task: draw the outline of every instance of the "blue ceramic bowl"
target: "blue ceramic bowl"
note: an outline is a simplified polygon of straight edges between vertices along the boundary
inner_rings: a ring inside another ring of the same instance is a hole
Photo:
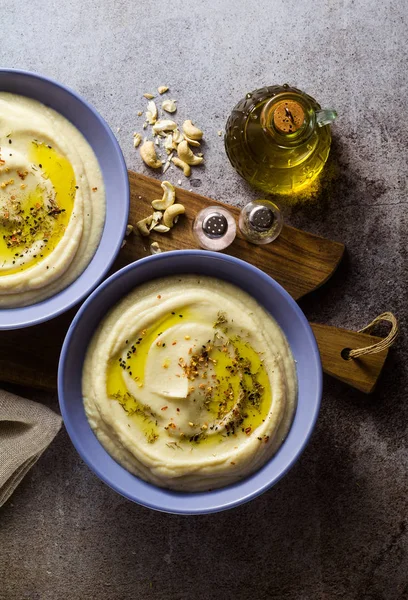
[[[52,80],[34,73],[10,69],[0,69],[0,92],[9,92],[26,96],[35,99],[52,108],[72,122],[88,141],[97,157],[102,171],[106,192],[106,218],[103,233],[97,250],[90,263],[80,276],[66,288],[55,295],[36,304],[25,307],[12,309],[0,309],[0,329],[16,329],[37,324],[57,316],[72,307],[91,292],[107,273],[119,251],[124,236],[128,218],[129,204],[129,186],[126,165],[120,148],[110,128],[94,108],[73,91]]]
[[[67,430],[75,447],[88,466],[109,486],[130,500],[159,511],[183,514],[204,514],[228,509],[246,502],[262,493],[278,481],[298,459],[312,432],[319,412],[322,390],[322,371],[319,353],[314,336],[306,318],[292,297],[276,282],[262,271],[239,259],[221,254],[197,250],[167,252],[142,259],[118,271],[99,286],[84,303],[71,324],[62,349],[59,366],[58,387],[60,406]],[[153,279],[175,274],[185,274],[189,273],[212,276],[234,284],[247,292],[266,308],[276,320],[284,332],[290,345],[296,364],[299,385],[298,404],[293,423],[288,436],[279,450],[259,471],[240,482],[211,492],[189,493],[176,492],[156,487],[137,478],[117,463],[106,451],[96,438],[89,425],[83,407],[81,385],[83,363],[87,348],[95,330],[108,311],[125,295],[137,286]]]

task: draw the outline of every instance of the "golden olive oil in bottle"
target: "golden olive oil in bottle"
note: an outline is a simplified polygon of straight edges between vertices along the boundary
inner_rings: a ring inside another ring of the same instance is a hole
[[[333,110],[322,110],[319,104],[312,97],[297,89],[286,84],[282,86],[268,86],[248,94],[234,108],[227,122],[225,140],[225,147],[229,160],[238,173],[251,185],[269,194],[294,195],[306,193],[323,168],[329,154],[331,142],[330,124],[338,114]]]

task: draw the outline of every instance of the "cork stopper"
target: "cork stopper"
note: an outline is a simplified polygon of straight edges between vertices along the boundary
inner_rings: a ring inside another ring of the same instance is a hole
[[[293,100],[283,100],[278,102],[275,108],[273,116],[274,124],[279,133],[286,134],[294,133],[302,127],[305,117],[305,113],[301,104]]]

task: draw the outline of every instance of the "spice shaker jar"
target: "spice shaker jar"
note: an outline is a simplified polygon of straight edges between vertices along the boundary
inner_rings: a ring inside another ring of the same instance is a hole
[[[231,213],[224,208],[216,206],[210,206],[200,211],[197,215],[193,224],[193,233],[197,241],[201,248],[214,251],[221,251],[230,245],[236,237],[236,225],[235,220]]]
[[[250,242],[258,245],[270,243],[278,237],[283,227],[283,219],[280,209],[271,201],[264,199],[259,199],[248,203],[241,211],[239,219],[239,228],[244,237]]]

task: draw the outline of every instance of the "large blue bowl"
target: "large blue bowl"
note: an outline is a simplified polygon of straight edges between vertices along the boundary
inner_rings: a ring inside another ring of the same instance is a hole
[[[129,204],[129,185],[126,165],[120,148],[115,137],[107,124],[94,108],[72,90],[52,80],[34,73],[10,69],[0,69],[0,92],[10,92],[30,97],[54,109],[74,124],[88,141],[97,157],[102,171],[106,193],[106,220],[100,243],[90,263],[80,276],[66,288],[55,295],[38,303],[26,307],[10,309],[0,309],[0,329],[16,329],[41,323],[66,311],[88,295],[105,276],[118,253],[124,236],[128,218]]]
[[[280,479],[297,460],[309,439],[318,415],[322,391],[322,371],[319,353],[314,336],[305,316],[291,296],[276,282],[260,270],[243,261],[227,255],[197,250],[167,252],[142,259],[118,271],[99,286],[83,304],[70,326],[61,353],[58,376],[58,391],[61,410],[67,430],[75,447],[88,466],[109,486],[130,500],[159,511],[184,514],[204,514],[228,509],[248,501],[265,491]],[[125,295],[137,286],[150,280],[174,274],[186,273],[212,276],[234,284],[247,292],[266,308],[276,320],[284,332],[290,345],[296,364],[299,385],[298,404],[293,423],[288,436],[279,450],[259,471],[240,482],[211,492],[189,493],[176,492],[156,487],[137,478],[117,463],[106,451],[96,438],[89,425],[83,407],[81,384],[82,371],[86,350],[96,328],[108,311]]]

